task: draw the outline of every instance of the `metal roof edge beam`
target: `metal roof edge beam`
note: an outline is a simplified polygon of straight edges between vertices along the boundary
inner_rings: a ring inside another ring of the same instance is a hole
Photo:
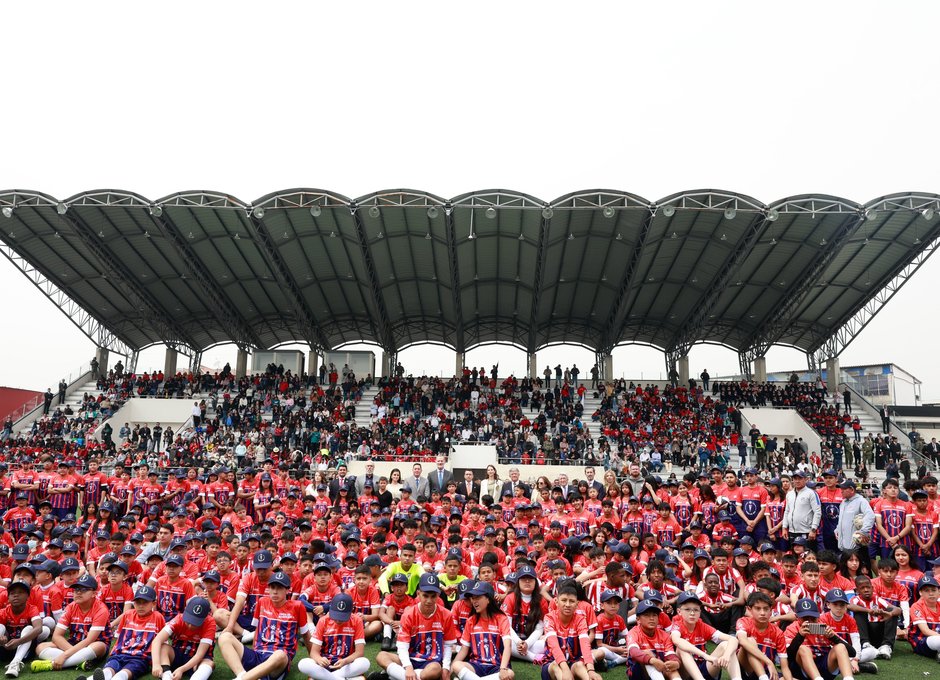
[[[326,351],[330,344],[322,330],[315,316],[304,299],[297,283],[289,272],[286,264],[276,246],[262,218],[258,218],[249,213],[249,221],[252,225],[261,242],[263,254],[267,256],[270,261],[269,266],[273,272],[285,297],[293,303],[295,313],[300,320],[306,341],[315,351]]]
[[[457,255],[457,246],[456,223],[453,206],[448,204],[444,206],[445,229],[448,254],[451,265],[451,281],[452,299],[456,321],[455,332],[455,351],[462,352],[466,351],[465,326],[462,311],[462,301],[460,289],[459,262]]]
[[[545,219],[544,214],[540,220],[540,227],[536,253],[536,268],[533,283],[533,296],[528,333],[527,352],[533,353],[537,351],[536,347],[537,337],[537,324],[539,316],[543,284],[549,223],[551,219]]]
[[[358,205],[350,205],[350,210],[355,222],[357,236],[365,267],[369,276],[370,289],[373,295],[374,304],[379,316],[380,325],[378,329],[382,341],[382,345],[387,351],[392,352],[396,351],[396,346],[385,304],[379,285],[371,252],[367,240],[365,226],[358,211]]]

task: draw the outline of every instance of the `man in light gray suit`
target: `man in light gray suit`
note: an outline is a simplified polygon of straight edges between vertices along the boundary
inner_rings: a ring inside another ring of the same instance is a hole
[[[438,456],[436,460],[436,469],[428,474],[427,477],[429,488],[429,493],[437,491],[443,494],[446,492],[447,484],[453,480],[453,475],[451,471],[444,468],[446,460],[443,456]]]
[[[413,499],[419,503],[425,503],[429,498],[429,488],[427,478],[421,476],[423,469],[421,464],[416,463],[413,467],[413,475],[402,479],[402,487],[410,489]]]
[[[373,461],[367,461],[365,464],[365,474],[356,477],[356,489],[357,495],[362,495],[364,488],[367,483],[371,485],[374,491],[378,489],[378,477],[374,475],[374,470],[375,466]]]

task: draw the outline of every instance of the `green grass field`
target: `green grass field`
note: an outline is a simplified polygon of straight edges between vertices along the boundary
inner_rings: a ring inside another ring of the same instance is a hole
[[[896,645],[894,657],[890,661],[878,660],[879,675],[892,679],[900,679],[911,680],[929,675],[935,671],[940,672],[940,664],[932,660],[914,655],[908,643],[900,640]],[[19,678],[34,677],[44,680],[71,680],[82,675],[78,670],[70,669],[65,671],[33,674],[29,671],[28,662]],[[539,680],[540,668],[528,663],[514,662],[513,667],[517,680]],[[211,678],[221,680],[228,680],[235,676],[226,665],[216,647],[215,661],[217,669]],[[294,660],[288,680],[304,680],[305,676],[296,670],[297,660],[306,656],[306,651],[302,649]],[[369,643],[366,648],[366,657],[373,661],[380,649],[379,643]],[[606,678],[622,678],[625,674],[625,667],[617,667],[602,675]],[[374,660],[369,672],[379,670]]]

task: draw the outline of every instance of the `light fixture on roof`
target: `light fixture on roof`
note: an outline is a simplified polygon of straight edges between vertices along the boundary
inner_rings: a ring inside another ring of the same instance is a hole
[[[678,236],[677,232],[673,231],[670,238],[673,240],[675,240],[679,237]]]
[[[11,206],[4,206],[2,209],[2,214],[6,219],[12,218],[13,214],[13,207]]]
[[[621,233],[618,232],[615,238],[619,241],[623,238]]]
[[[65,215],[69,207],[63,202],[59,202],[56,206],[56,212],[60,215]]]
[[[376,218],[380,217],[381,212],[378,206],[373,205],[369,209],[369,214],[372,218]]]
[[[384,237],[384,233],[381,231],[380,230],[377,234],[377,238],[379,239],[383,239]]]
[[[427,232],[424,238],[426,239],[424,240],[431,240],[432,238],[431,233],[429,232]]]
[[[667,217],[672,217],[675,213],[675,206],[671,205],[672,204],[668,204],[662,207],[662,214]]]
[[[151,235],[150,235],[148,230],[145,230],[144,235],[144,237],[148,239],[151,238]]]
[[[827,240],[824,238],[822,238],[820,242],[820,246],[824,246],[827,244]]]
[[[611,206],[605,206],[602,211],[605,218],[610,218],[614,217],[616,210]]]
[[[574,233],[569,233],[567,240],[574,240],[575,238],[576,237],[572,234]]]
[[[238,232],[236,232],[233,238],[235,240],[240,240],[240,236]]]
[[[720,238],[721,241],[727,241],[727,237],[725,233],[723,233]]]
[[[493,207],[488,207],[484,213],[487,219],[495,219],[497,215],[497,210]]]
[[[553,216],[553,209],[549,206],[545,206],[542,211],[542,217],[547,220],[551,219]]]
[[[54,232],[54,237],[57,238],[61,238],[61,236],[59,232],[57,231]]]
[[[772,237],[771,241],[770,242],[771,245],[776,245],[777,243],[777,239],[776,241],[775,237]]]
[[[311,216],[315,218],[320,216],[322,212],[322,209],[320,205],[314,205],[310,207],[310,212]]]
[[[331,231],[330,236],[330,238],[336,238],[336,233],[335,231]]]
[[[427,210],[427,215],[429,219],[434,219],[438,217],[439,211],[437,207],[432,205]]]
[[[524,235],[521,231],[517,239],[520,241],[524,241],[525,239]]]
[[[265,212],[263,207],[259,206],[253,209],[252,212],[253,216],[257,219],[263,219]]]
[[[99,238],[104,238],[105,236],[103,230],[99,230],[98,234]]]
[[[771,208],[766,211],[765,216],[766,220],[772,222],[776,221],[779,217],[779,210]]]
[[[150,214],[155,217],[161,217],[163,213],[163,209],[161,205],[157,204],[150,207]]]
[[[867,220],[874,220],[877,216],[877,212],[874,208],[869,208],[864,211],[864,218]]]
[[[289,238],[289,235],[287,231],[284,231],[282,235],[282,238],[286,240]]]
[[[930,221],[934,218],[935,214],[935,210],[932,208],[927,208],[922,211],[921,214],[926,221]]]
[[[735,207],[729,207],[724,210],[724,218],[728,220],[732,220],[736,218],[737,212]]]

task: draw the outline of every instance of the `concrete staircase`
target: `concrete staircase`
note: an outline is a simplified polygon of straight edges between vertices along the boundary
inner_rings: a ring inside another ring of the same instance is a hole
[[[71,408],[73,413],[77,415],[81,409],[81,404],[86,393],[96,397],[101,393],[95,381],[87,381],[75,389],[70,395],[66,396],[65,402],[60,406],[58,403],[58,395],[56,394],[50,407],[50,414],[58,408],[63,408],[68,404]],[[35,421],[43,419],[42,408],[40,407],[36,412],[35,416],[29,417],[19,422],[16,426],[16,430],[18,434],[27,434],[30,430]]]
[[[354,420],[357,427],[366,428],[370,428],[372,423],[370,408],[376,396],[379,392],[379,388],[373,384],[373,385],[363,390],[363,394],[361,398],[356,404]]]

